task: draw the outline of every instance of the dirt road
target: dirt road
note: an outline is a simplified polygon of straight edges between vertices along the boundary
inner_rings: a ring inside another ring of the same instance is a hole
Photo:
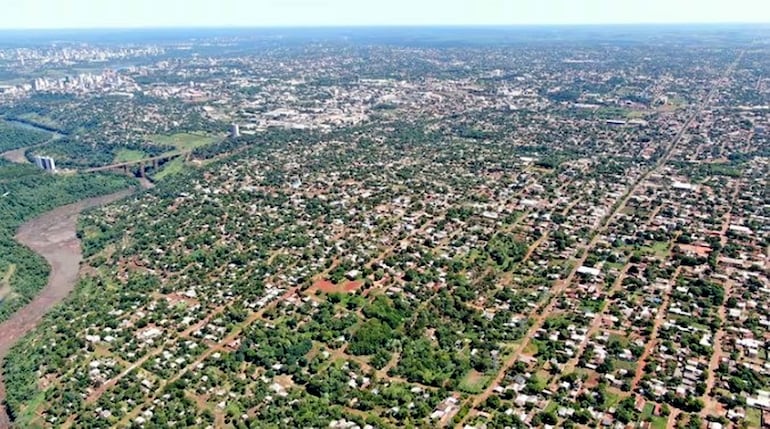
[[[78,278],[79,266],[82,259],[80,243],[76,236],[76,223],[78,214],[85,209],[109,203],[123,198],[132,193],[130,189],[104,196],[92,198],[57,208],[23,224],[16,235],[16,240],[44,257],[51,267],[51,272],[46,286],[29,304],[13,314],[11,318],[0,324],[0,360],[2,360],[17,340],[37,325],[44,315],[65,298],[73,289]],[[4,406],[0,406],[0,429],[11,427]],[[0,404],[5,400],[5,387],[0,375]]]

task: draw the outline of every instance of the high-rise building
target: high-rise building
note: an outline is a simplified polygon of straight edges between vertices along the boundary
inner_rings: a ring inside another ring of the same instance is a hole
[[[230,137],[233,138],[237,138],[240,136],[238,124],[234,123],[232,125],[231,123],[230,133]]]
[[[34,156],[34,162],[38,167],[47,171],[55,172],[56,168],[54,160],[52,157],[44,156]]]
[[[43,160],[45,170],[55,172],[56,168],[54,160],[52,157],[45,157]]]

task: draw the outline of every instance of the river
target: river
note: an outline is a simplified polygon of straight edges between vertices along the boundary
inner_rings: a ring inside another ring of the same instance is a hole
[[[0,154],[1,157],[11,162],[24,164],[25,163],[30,163],[26,157],[26,151],[31,148],[45,144],[60,138],[65,137],[65,134],[50,130],[30,123],[17,120],[6,119],[5,122],[10,125],[21,128],[44,132],[52,135],[51,139],[36,145],[28,146],[13,150],[8,151]]]
[[[54,209],[23,224],[19,229],[15,238],[20,243],[28,247],[45,258],[51,268],[47,285],[30,303],[13,314],[11,318],[0,324],[0,361],[4,358],[16,341],[36,326],[47,312],[64,299],[74,288],[77,281],[82,254],[79,240],[76,236],[77,217],[85,209],[110,203],[126,197],[134,190],[125,190],[119,192],[99,197],[90,198]],[[0,429],[5,429],[11,426],[5,407],[0,406]],[[5,387],[0,373],[0,404],[5,400]]]
[[[55,129],[36,124],[31,122],[15,119],[5,119],[5,122],[10,125],[31,130],[44,132],[52,134],[54,139],[65,137],[67,135],[60,132]]]

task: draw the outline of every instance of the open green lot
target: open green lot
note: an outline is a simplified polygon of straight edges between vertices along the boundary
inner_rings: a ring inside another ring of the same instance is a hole
[[[657,241],[649,245],[641,246],[635,249],[632,247],[627,247],[630,249],[638,256],[644,256],[649,255],[654,256],[659,259],[663,259],[667,258],[670,253],[670,243],[666,241]]]
[[[478,372],[474,370],[470,370],[465,376],[462,380],[459,385],[459,390],[469,393],[473,394],[482,392],[492,378],[490,375],[483,374]]]
[[[644,406],[641,416],[643,420],[651,418],[654,410],[654,404],[650,402],[647,402]]]
[[[116,154],[114,160],[115,163],[126,162],[132,162],[140,160],[148,156],[143,151],[126,149],[120,149]]]
[[[668,419],[666,417],[654,416],[652,417],[651,418],[651,425],[652,429],[664,429],[667,427],[667,423]]]
[[[747,408],[746,413],[746,423],[749,428],[759,428],[761,425],[761,410],[754,408]]]
[[[156,135],[148,136],[151,142],[161,145],[171,146],[180,151],[187,151],[213,143],[221,139],[216,136],[212,136],[200,133],[176,133],[178,134],[166,135]]]
[[[162,170],[153,176],[157,180],[161,180],[167,177],[178,173],[183,170],[184,166],[184,160],[179,157],[170,161],[163,166]]]
[[[209,135],[202,133],[193,132],[191,133],[179,133],[168,135],[152,135],[147,138],[154,143],[159,145],[175,147],[172,152],[185,152],[220,141],[222,137]],[[164,165],[160,171],[153,175],[154,179],[161,180],[167,177],[178,173],[184,169],[185,161],[181,158],[175,158]]]

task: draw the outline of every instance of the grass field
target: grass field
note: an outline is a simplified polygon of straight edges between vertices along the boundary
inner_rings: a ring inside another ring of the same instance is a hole
[[[629,119],[640,119],[644,118],[647,114],[647,112],[636,110],[631,110],[626,113],[626,117]]]
[[[608,119],[616,119],[626,117],[631,110],[623,108],[617,107],[602,107],[596,110],[596,114],[601,118]]]
[[[641,247],[638,251],[640,255],[653,255],[659,259],[663,259],[667,258],[670,252],[669,249],[669,242],[662,241],[660,242],[656,242],[649,246],[645,246]]]
[[[480,373],[474,370],[470,370],[464,377],[459,384],[459,390],[468,393],[474,394],[482,392],[487,385],[491,379],[491,376]]]
[[[548,382],[551,377],[548,371],[542,369],[535,372],[538,382],[536,386],[535,386],[537,391],[541,391],[548,387]]]
[[[580,301],[580,307],[581,309],[590,311],[594,313],[598,313],[602,311],[605,305],[604,299],[599,299],[601,300],[587,298]]]
[[[624,348],[628,347],[630,343],[630,342],[627,337],[613,333],[611,333],[609,337],[609,341],[612,342],[617,342]]]
[[[654,410],[654,404],[650,402],[647,402],[644,407],[641,416],[642,420],[645,420],[652,417],[652,414]]]
[[[545,413],[554,413],[558,410],[559,406],[559,403],[555,401],[550,401],[544,410]]]
[[[628,371],[629,373],[633,373],[636,369],[636,362],[626,361],[619,359],[614,359],[613,362],[614,363],[616,368],[620,369],[624,369]]]
[[[531,356],[533,356],[538,353],[538,349],[537,345],[532,339],[523,350],[523,354]]]
[[[657,417],[651,417],[651,428],[654,429],[666,429],[668,420],[667,417],[664,417],[661,416]]]
[[[617,394],[613,392],[609,391],[608,390],[605,394],[605,402],[603,406],[604,409],[608,409],[612,407],[615,407],[620,402],[622,398]]]
[[[177,157],[170,161],[164,165],[161,171],[153,176],[157,180],[161,180],[171,175],[176,174],[180,172],[184,169],[184,161],[182,157]]]
[[[754,408],[746,408],[746,422],[749,428],[759,428],[761,424],[761,410]]]
[[[220,141],[222,137],[213,136],[200,133],[178,133],[169,135],[155,135],[149,136],[149,140],[156,144],[161,145],[174,147],[173,152],[185,152]],[[181,158],[175,158],[163,166],[159,173],[153,175],[154,179],[158,180],[162,180],[167,177],[178,173],[184,169],[185,161]]]
[[[131,162],[140,160],[148,156],[143,151],[126,149],[120,149],[116,154],[114,161],[115,163],[126,162]]]
[[[193,133],[177,133],[179,134],[165,135],[155,135],[148,137],[152,142],[161,145],[172,146],[178,151],[187,151],[213,143],[221,139],[219,137]]]

